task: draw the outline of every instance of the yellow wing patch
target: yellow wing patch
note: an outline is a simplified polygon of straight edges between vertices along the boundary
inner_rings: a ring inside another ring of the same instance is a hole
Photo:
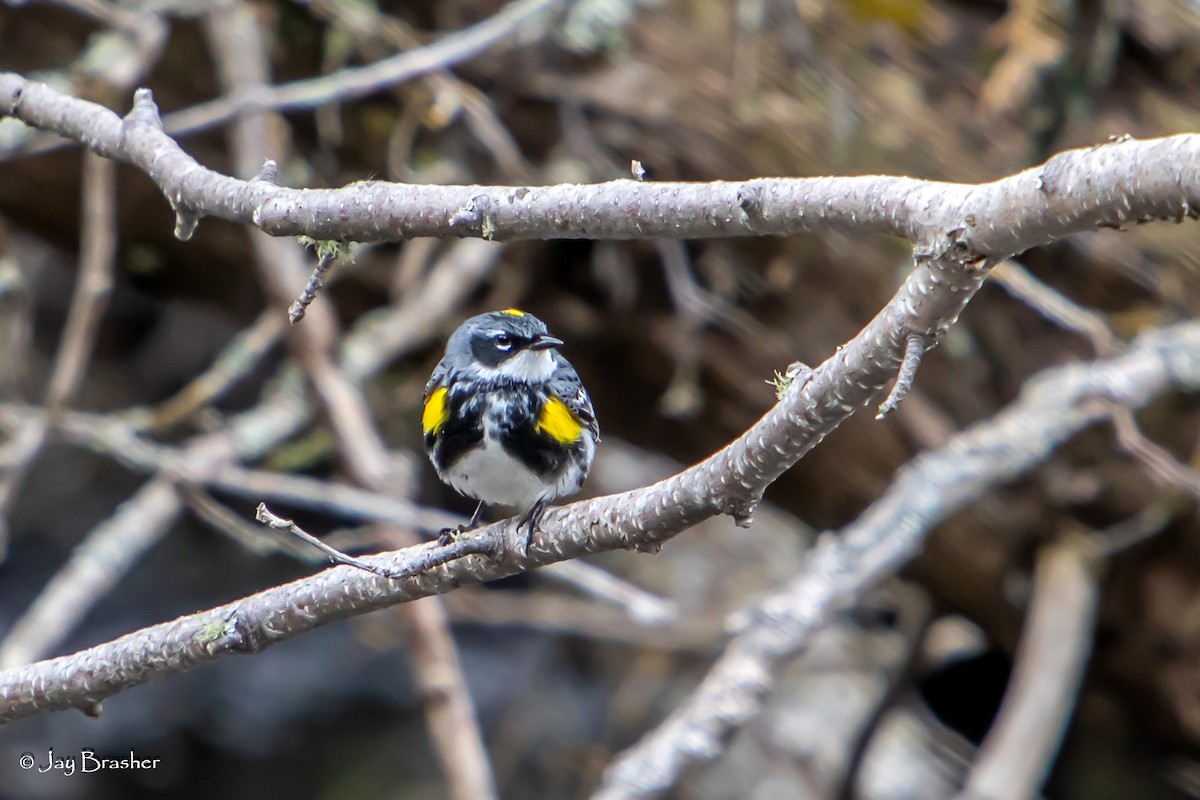
[[[447,389],[442,387],[433,391],[426,401],[423,412],[422,421],[423,430],[425,434],[436,434],[448,418],[449,413],[446,402]]]
[[[544,432],[560,444],[568,444],[578,441],[582,434],[583,424],[565,403],[556,397],[550,397],[543,407],[536,426],[537,431]]]
[[[517,317],[521,317],[526,316],[526,312],[515,308],[509,308],[501,311],[501,313]]]

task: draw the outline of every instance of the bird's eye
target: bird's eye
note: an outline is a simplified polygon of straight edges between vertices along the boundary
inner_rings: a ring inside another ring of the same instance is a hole
[[[506,333],[499,333],[495,335],[494,339],[497,349],[504,351],[510,350],[513,344],[512,337]]]

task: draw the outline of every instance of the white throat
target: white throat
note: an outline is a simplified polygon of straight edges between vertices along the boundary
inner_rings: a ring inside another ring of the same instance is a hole
[[[548,379],[554,372],[556,368],[556,362],[553,350],[549,349],[537,350],[531,350],[527,349],[510,358],[496,368],[481,370],[486,374],[500,375],[526,382],[540,382]]]

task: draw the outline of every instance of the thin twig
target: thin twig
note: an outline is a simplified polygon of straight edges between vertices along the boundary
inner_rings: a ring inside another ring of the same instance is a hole
[[[424,78],[435,97],[447,95],[455,97],[463,113],[468,128],[491,155],[504,174],[517,181],[528,182],[534,174],[513,137],[494,111],[486,94],[479,89],[459,79],[447,68],[430,71]],[[380,46],[371,47],[372,43],[396,50],[412,50],[421,47],[420,39],[400,20],[382,13],[377,7],[353,6],[337,0],[313,0],[308,4],[315,14],[324,16],[351,33],[364,59],[378,59]]]
[[[11,397],[23,397],[22,385],[30,362],[30,350],[32,342],[32,321],[31,296],[25,276],[11,255],[0,255],[0,352],[8,353],[8,357],[0,361],[0,396]]]
[[[1174,455],[1147,437],[1141,431],[1131,410],[1127,408],[1114,407],[1112,415],[1115,430],[1121,447],[1138,461],[1159,481],[1169,486],[1173,486],[1186,492],[1194,498],[1200,499],[1200,471],[1180,462]]]
[[[283,331],[283,324],[278,314],[268,311],[261,314],[252,326],[234,336],[206,371],[194,378],[174,395],[157,406],[149,423],[152,430],[159,433],[169,430],[202,408],[216,402],[256,367],[278,342]]]
[[[288,319],[290,324],[294,325],[300,322],[304,317],[307,309],[323,286],[327,273],[339,257],[339,251],[335,249],[318,250],[318,261],[314,268],[299,297],[288,308]]]
[[[634,622],[643,626],[656,626],[678,621],[681,615],[677,603],[663,599],[620,578],[600,568],[582,561],[570,561],[550,565],[541,570],[541,574],[560,579],[596,598],[623,608]]]
[[[1117,340],[1103,316],[1092,310],[1079,305],[1032,275],[1012,258],[994,267],[991,277],[1014,296],[1039,312],[1047,319],[1065,329],[1080,334],[1088,339],[1097,355],[1108,355],[1116,351]],[[1179,488],[1196,498],[1200,498],[1200,473],[1176,459],[1172,454],[1146,437],[1141,431],[1130,409],[1123,407],[1113,407],[1113,423],[1121,446],[1142,464],[1159,481]]]
[[[394,569],[381,564],[364,561],[348,555],[328,545],[305,531],[289,519],[281,518],[269,510],[263,502],[256,509],[256,519],[273,529],[293,535],[324,553],[330,562],[354,567],[396,581],[402,581],[440,565],[470,555],[494,555],[493,543],[477,538],[456,538],[444,544],[437,542],[414,546],[426,550],[416,555],[401,569]]]
[[[258,555],[281,553],[311,563],[320,563],[323,559],[302,543],[288,538],[275,536],[261,526],[252,523],[222,504],[202,489],[194,486],[181,486],[180,490],[192,512],[210,527],[222,533],[247,550]]]
[[[446,35],[434,42],[361,67],[349,68],[325,75],[261,88],[253,92],[241,94],[234,93],[169,114],[163,120],[165,130],[171,135],[183,137],[230,121],[244,114],[260,111],[318,109],[332,102],[344,102],[395,86],[413,78],[443,70],[475,57],[520,34],[564,0],[521,0],[511,4],[496,15],[472,26]],[[130,14],[136,23],[137,47],[140,59],[147,63],[165,39],[165,23],[155,15]],[[58,136],[43,136],[0,153],[0,162],[14,157],[36,155],[56,150],[71,143]],[[493,126],[488,124],[477,108],[483,103],[464,93],[464,103],[477,109],[470,115],[480,136],[498,156],[511,155]],[[520,164],[508,157],[504,163]]]
[[[1167,527],[1179,512],[1179,503],[1170,497],[1153,503],[1131,517],[1089,536],[1090,545],[1098,560],[1110,558],[1159,534]]]
[[[1081,306],[1035,277],[1013,259],[1007,259],[992,270],[991,278],[1012,295],[1024,302],[1056,325],[1084,336],[1090,341],[1097,355],[1106,356],[1115,352],[1116,338],[1102,316],[1096,312]]]
[[[908,393],[915,378],[917,370],[925,354],[931,346],[930,337],[919,332],[911,331],[906,333],[904,338],[905,346],[903,358],[891,391],[885,401],[880,406],[875,419],[881,420],[897,408],[899,404]]]
[[[465,588],[442,596],[448,611],[455,621],[497,626],[534,629],[558,635],[576,636],[610,642],[669,650],[700,652],[712,656],[727,636],[717,619],[703,615],[683,615],[652,625],[631,625],[628,613],[622,607],[596,603],[593,598],[565,596],[558,590],[535,589],[518,592],[507,592],[490,589]],[[557,563],[549,568],[585,563],[574,561]]]
[[[107,306],[113,283],[113,268],[117,245],[116,234],[116,168],[112,161],[87,152],[83,167],[83,216],[81,228],[80,271],[46,393],[46,405],[59,410],[69,404],[77,392],[90,358],[100,320]]]
[[[413,49],[365,66],[348,68],[328,75],[271,86],[262,86],[246,92],[237,93],[167,115],[163,120],[164,129],[172,135],[183,136],[226,122],[248,112],[293,110],[318,108],[332,102],[345,102],[372,94],[415,77],[444,69],[471,58],[518,34],[558,4],[562,0],[516,0],[490,18],[444,37],[424,47]]]
[[[148,483],[120,506],[116,513],[92,530],[84,541],[73,550],[68,561],[45,585],[33,603],[8,630],[0,646],[0,668],[6,669],[29,663],[54,648],[78,622],[95,601],[109,592],[123,573],[109,565],[124,564],[143,553],[180,515],[181,507],[172,483],[163,477]]]

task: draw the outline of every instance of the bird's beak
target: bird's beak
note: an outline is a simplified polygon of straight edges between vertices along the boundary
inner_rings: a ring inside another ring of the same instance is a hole
[[[529,349],[537,351],[550,349],[559,347],[563,345],[563,341],[555,337],[547,335],[540,335],[529,345]]]

